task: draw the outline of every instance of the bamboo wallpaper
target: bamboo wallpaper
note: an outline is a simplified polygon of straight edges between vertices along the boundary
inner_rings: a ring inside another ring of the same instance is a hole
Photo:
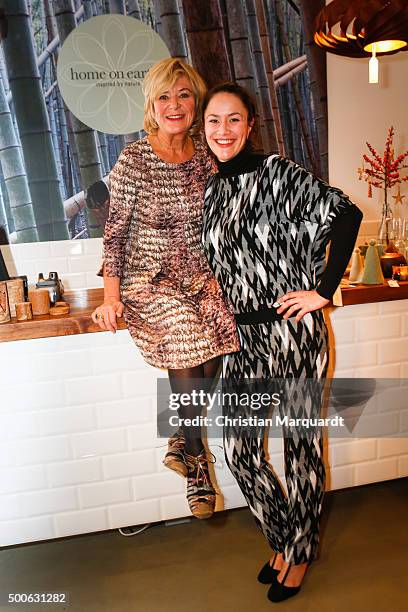
[[[327,180],[327,130],[326,63],[324,52],[312,43],[314,18],[325,4],[324,0],[0,0],[0,244],[97,237],[103,234],[103,216],[87,206],[86,190],[109,174],[121,150],[126,144],[143,136],[143,131],[119,136],[95,131],[76,118],[65,106],[59,91],[56,75],[59,49],[71,31],[86,20],[98,15],[121,14],[141,20],[159,33],[173,56],[185,58],[199,71],[210,86],[224,80],[233,80],[249,89],[256,99],[258,110],[257,148],[267,153],[277,153],[287,156]]]

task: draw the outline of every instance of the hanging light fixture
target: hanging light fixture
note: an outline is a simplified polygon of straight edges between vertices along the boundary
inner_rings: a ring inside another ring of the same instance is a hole
[[[393,54],[403,50],[408,50],[408,0],[334,0],[317,15],[314,42],[327,51],[339,55],[359,58],[371,56],[369,67],[369,83],[378,83],[378,61],[377,57],[386,54]]]

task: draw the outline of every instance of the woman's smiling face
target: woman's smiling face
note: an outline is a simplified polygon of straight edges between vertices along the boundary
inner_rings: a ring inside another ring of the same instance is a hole
[[[173,135],[182,134],[189,130],[195,118],[195,99],[192,90],[192,85],[187,77],[182,76],[177,79],[174,85],[167,90],[162,92],[154,102],[155,118],[159,128],[164,133]]]
[[[231,93],[223,92],[218,92],[210,100],[205,111],[204,120],[205,133],[207,142],[210,148],[217,158],[222,162],[228,161],[234,157],[244,148],[253,125],[253,122],[248,122],[248,111],[240,98]]]

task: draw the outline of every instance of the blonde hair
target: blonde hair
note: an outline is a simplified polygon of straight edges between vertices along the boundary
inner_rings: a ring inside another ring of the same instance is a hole
[[[203,99],[207,89],[206,85],[202,78],[194,68],[179,58],[169,58],[158,62],[151,67],[146,76],[143,83],[143,92],[145,97],[144,110],[144,130],[149,134],[155,134],[158,130],[158,125],[155,119],[154,102],[163,92],[173,87],[178,78],[184,76],[188,78],[191,84],[193,94],[195,101],[195,118],[189,132],[192,134],[197,133],[201,127],[201,108]]]

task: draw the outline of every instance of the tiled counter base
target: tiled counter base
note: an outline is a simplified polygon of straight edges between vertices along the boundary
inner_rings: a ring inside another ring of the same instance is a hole
[[[126,329],[114,335],[107,333],[76,333],[69,335],[0,343],[1,396],[0,411],[0,546],[9,545],[189,516],[182,478],[161,466],[167,440],[157,438],[155,408],[156,378],[166,374],[144,364]],[[408,377],[408,299],[388,302],[362,304],[333,309],[328,313],[335,342],[334,375],[340,377]],[[384,439],[330,440],[326,447],[326,461],[328,469],[328,488],[336,489],[408,475],[408,438],[390,438]],[[215,468],[218,485],[222,493],[218,501],[218,509],[238,507],[246,504],[224,461],[220,441],[211,440],[211,449],[217,457]],[[282,477],[281,440],[271,439],[270,460]],[[408,404],[407,411],[399,416],[394,435],[403,428],[408,432]],[[390,416],[393,406],[385,406],[384,411]]]

